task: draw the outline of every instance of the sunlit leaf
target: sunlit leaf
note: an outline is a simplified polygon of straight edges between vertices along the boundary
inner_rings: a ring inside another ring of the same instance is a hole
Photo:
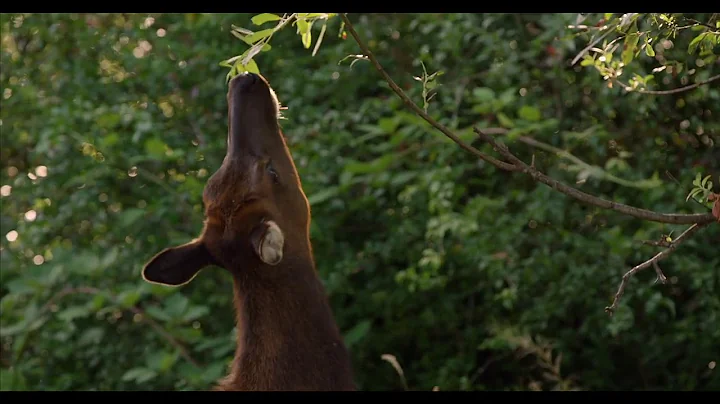
[[[154,370],[142,367],[138,367],[129,370],[123,374],[122,379],[124,381],[134,381],[138,383],[144,383],[153,379],[157,376],[157,372]]]
[[[163,141],[156,137],[151,137],[146,140],[144,146],[145,146],[145,150],[147,154],[156,158],[164,158],[166,151],[166,145]]]
[[[539,121],[541,118],[541,112],[535,107],[526,105],[521,107],[518,111],[518,115],[519,117],[528,121]]]
[[[261,25],[267,22],[280,20],[282,18],[281,17],[275,14],[268,13],[264,13],[255,16],[251,18],[252,23],[256,25]]]

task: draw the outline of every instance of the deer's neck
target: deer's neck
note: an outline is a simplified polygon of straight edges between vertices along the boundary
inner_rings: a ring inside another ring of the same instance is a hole
[[[234,296],[237,314],[238,343],[231,374],[225,382],[235,390],[354,390],[349,356],[335,321],[324,289],[317,275],[310,249],[302,252],[286,255],[282,262],[275,266],[263,266],[254,271],[243,271],[234,275]]]

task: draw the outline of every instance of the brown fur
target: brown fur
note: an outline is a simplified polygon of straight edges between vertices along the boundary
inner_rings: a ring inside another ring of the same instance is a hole
[[[229,84],[228,99],[229,120],[228,151],[221,167],[207,182],[203,195],[206,219],[199,238],[183,245],[166,249],[154,256],[144,267],[143,276],[148,282],[177,286],[190,282],[201,269],[213,264],[232,273],[238,330],[237,348],[230,372],[213,390],[355,390],[350,359],[316,270],[309,235],[310,209],[292,158],[278,124],[278,102],[272,89],[261,75],[246,74],[235,77]],[[269,261],[260,251],[270,251],[270,257],[280,258],[279,263]],[[280,248],[274,248],[279,236],[284,242]],[[278,226],[269,226],[271,220]]]

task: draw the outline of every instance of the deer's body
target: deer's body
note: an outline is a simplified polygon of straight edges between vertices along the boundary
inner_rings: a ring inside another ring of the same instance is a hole
[[[355,390],[350,359],[315,267],[309,235],[310,210],[291,156],[277,123],[278,105],[273,91],[262,77],[252,74],[236,76],[230,83],[228,95],[229,113],[228,151],[221,167],[208,181],[203,194],[206,220],[199,238],[186,244],[163,250],[148,262],[143,271],[143,277],[150,282],[176,286],[190,282],[204,266],[215,265],[228,270],[233,276],[238,335],[237,347],[230,374],[216,386],[214,390]]]
[[[217,390],[353,390],[349,360],[342,338],[336,326],[322,286],[315,275],[315,270],[308,257],[299,258],[294,255],[287,255],[281,264],[271,268],[259,268],[260,271],[285,271],[291,275],[287,278],[274,281],[262,280],[251,276],[235,277],[234,282],[238,329],[238,344],[230,375],[218,384]]]

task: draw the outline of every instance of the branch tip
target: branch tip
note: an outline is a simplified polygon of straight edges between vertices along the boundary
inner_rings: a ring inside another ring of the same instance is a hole
[[[671,242],[667,248],[646,261],[632,268],[623,275],[622,280],[614,297],[611,305],[604,309],[611,316],[618,305],[620,300],[623,295],[629,280],[635,273],[645,269],[652,265],[656,273],[656,279],[655,283],[659,282],[666,285],[667,278],[659,266],[659,262],[668,256],[683,242],[692,236],[692,235],[706,224],[702,224],[696,223],[691,226],[682,233],[678,238]]]

